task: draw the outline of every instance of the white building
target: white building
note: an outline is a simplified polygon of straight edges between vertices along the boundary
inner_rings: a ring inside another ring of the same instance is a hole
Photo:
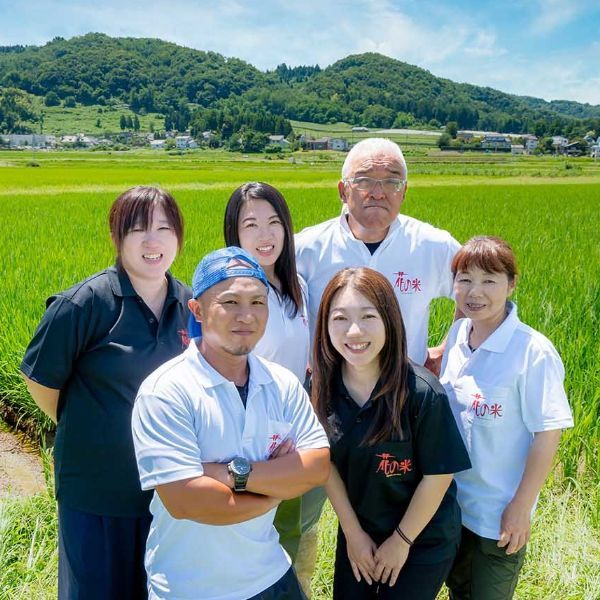
[[[348,144],[347,139],[343,138],[331,138],[328,144],[328,148],[332,150],[343,151],[348,151]]]
[[[271,145],[278,146],[282,148],[288,148],[290,145],[289,141],[282,135],[270,135],[268,136],[269,144]]]
[[[13,149],[22,148],[27,148],[50,149],[56,147],[56,137],[52,135],[32,134],[6,134],[0,136],[4,145],[6,145]]]
[[[176,148],[181,150],[186,149],[193,149],[198,148],[197,142],[189,135],[181,135],[175,137],[176,144]]]

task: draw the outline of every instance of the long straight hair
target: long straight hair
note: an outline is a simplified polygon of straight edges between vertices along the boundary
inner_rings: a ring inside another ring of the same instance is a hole
[[[284,240],[282,252],[275,262],[275,273],[281,285],[281,293],[287,308],[289,317],[295,317],[303,306],[302,294],[297,274],[293,230],[290,212],[283,195],[275,188],[267,183],[259,182],[249,182],[237,188],[230,197],[225,210],[224,225],[224,235],[226,246],[240,246],[239,235],[239,222],[242,205],[249,200],[265,200],[273,207],[283,226],[284,232]]]
[[[408,378],[409,362],[406,347],[406,335],[398,301],[388,280],[378,272],[365,267],[343,269],[334,276],[325,289],[318,312],[313,350],[312,401],[319,419],[329,435],[333,433],[329,417],[335,412],[337,400],[335,390],[336,374],[341,373],[341,368],[344,360],[331,342],[328,325],[332,302],[338,292],[347,287],[356,290],[373,304],[383,322],[385,331],[385,343],[379,355],[380,379],[379,389],[374,397],[375,417],[361,444],[370,446],[386,440],[403,438],[401,415],[408,393]]]

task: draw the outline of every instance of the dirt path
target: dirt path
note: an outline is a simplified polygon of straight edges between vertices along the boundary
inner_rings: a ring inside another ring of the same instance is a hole
[[[41,460],[38,453],[30,447],[16,435],[8,431],[0,420],[0,498],[4,496],[28,496],[45,490],[45,484]]]

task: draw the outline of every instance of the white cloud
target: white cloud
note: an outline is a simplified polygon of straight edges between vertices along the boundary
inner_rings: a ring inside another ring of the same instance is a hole
[[[471,45],[465,47],[464,50],[465,54],[477,57],[492,57],[501,56],[507,53],[507,49],[496,46],[496,34],[489,31],[480,31],[477,34]]]
[[[538,0],[538,13],[533,20],[531,24],[531,28],[532,32],[541,35],[549,34],[566,25],[576,17],[584,7],[582,3],[577,0]]]
[[[598,42],[585,53],[547,52],[547,38],[535,35],[528,49],[520,51],[519,36],[528,36],[528,30],[513,31],[510,24],[492,21],[492,13],[483,9],[466,13],[453,4],[441,2],[401,2],[394,0],[303,1],[263,0],[259,3],[243,0],[128,0],[105,0],[95,3],[85,0],[0,0],[0,12],[8,17],[0,33],[0,44],[31,43],[42,44],[59,34],[65,38],[95,30],[115,36],[155,37],[198,49],[218,52],[229,57],[238,57],[261,69],[271,69],[283,61],[289,65],[318,64],[324,67],[348,55],[369,51],[378,52],[432,71],[437,75],[464,82],[490,86],[507,92],[551,98],[568,98],[600,104],[594,57],[598,55]],[[538,0],[536,17],[532,26],[538,33],[555,31],[562,24],[572,21],[586,6],[589,11],[596,0]],[[511,3],[516,16],[525,14],[522,1]],[[552,38],[552,49],[561,47]]]

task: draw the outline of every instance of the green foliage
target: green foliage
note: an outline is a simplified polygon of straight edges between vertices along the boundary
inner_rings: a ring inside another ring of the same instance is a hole
[[[58,95],[53,91],[51,89],[46,95],[44,101],[45,106],[59,106],[60,104],[60,99]]]
[[[234,106],[240,111],[257,110],[283,118],[320,123],[348,122],[376,127],[455,123],[461,128],[534,133],[538,135],[582,135],[589,130],[600,130],[600,107],[564,101],[547,102],[536,98],[514,96],[492,89],[457,83],[436,77],[427,71],[375,53],[348,56],[323,70],[316,66],[289,67],[282,63],[274,71],[265,73],[238,59],[182,47],[155,39],[113,38],[96,32],[67,40],[56,38],[42,47],[10,47],[0,54],[0,85],[15,87],[43,98],[52,92],[62,99],[73,98],[83,106],[122,103],[140,115],[157,111],[165,115],[165,130],[185,131],[192,120],[193,107],[232,112]],[[240,128],[238,124],[222,133],[225,139]],[[258,132],[265,130],[246,120],[245,124]]]
[[[452,138],[448,132],[444,132],[438,139],[438,143],[437,141],[438,146],[442,149],[447,148],[451,145]]]
[[[0,133],[29,133],[33,132],[35,124],[38,118],[37,113],[30,97],[25,93],[18,89],[10,87],[4,88],[0,87]]]
[[[446,124],[445,130],[448,135],[453,139],[456,139],[458,131],[458,125],[455,121],[451,121]]]

